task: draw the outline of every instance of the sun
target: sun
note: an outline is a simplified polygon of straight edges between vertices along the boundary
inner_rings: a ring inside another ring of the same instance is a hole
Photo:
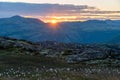
[[[55,20],[51,20],[52,25],[53,24],[57,24],[57,21]]]
[[[59,27],[56,25],[58,25],[58,21],[54,19],[53,19],[49,21],[50,26],[54,28],[55,28]]]

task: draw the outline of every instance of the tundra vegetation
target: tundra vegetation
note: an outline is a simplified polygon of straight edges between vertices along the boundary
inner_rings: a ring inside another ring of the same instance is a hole
[[[48,41],[36,43],[33,43],[28,41],[15,39],[3,37],[0,37],[0,80],[119,80],[120,78],[120,45],[106,44],[89,44],[91,45],[83,44],[82,44],[62,43],[60,43],[53,41]]]

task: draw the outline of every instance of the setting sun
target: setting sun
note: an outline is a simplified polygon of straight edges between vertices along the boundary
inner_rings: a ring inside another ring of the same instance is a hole
[[[58,22],[56,20],[52,20],[51,22],[52,24],[56,24]]]
[[[56,25],[58,25],[58,21],[54,19],[52,19],[49,23],[51,27],[51,28],[55,29],[59,26]]]

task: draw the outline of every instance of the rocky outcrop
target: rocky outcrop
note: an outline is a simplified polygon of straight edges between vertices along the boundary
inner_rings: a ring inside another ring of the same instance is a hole
[[[110,59],[120,60],[120,49],[116,49],[108,47],[107,43],[106,45],[97,45],[97,47],[90,47],[89,45],[89,49],[86,45],[86,48],[85,46],[83,52],[79,53],[80,54],[68,55],[66,58],[67,62],[71,63],[82,62],[93,60],[104,60],[109,58]]]
[[[34,52],[38,51],[38,50],[34,44],[34,43],[27,41],[14,39],[12,38],[0,37],[0,48],[5,48],[3,49],[12,48],[21,48],[21,49],[29,51],[34,51],[32,52],[36,51]]]
[[[36,43],[31,42],[22,40],[12,39],[13,38],[0,37],[0,48],[4,48],[4,49],[17,47],[23,49],[21,50],[25,50],[29,52],[29,54],[33,54],[34,52],[34,55],[41,54],[39,55],[43,55],[47,57],[56,57],[64,59],[69,63],[76,63],[88,61],[93,60],[104,60],[109,58],[110,59],[120,60],[120,45],[102,44],[93,44],[89,45],[85,44],[78,44],[64,43],[60,43],[53,41],[47,41]],[[31,52],[33,53],[30,53]]]

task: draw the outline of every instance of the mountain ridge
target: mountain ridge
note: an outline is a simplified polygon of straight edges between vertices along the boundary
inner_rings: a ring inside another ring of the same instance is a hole
[[[116,25],[116,21],[100,20],[90,20],[83,22],[66,22],[60,23],[55,26],[49,25],[50,23],[49,24],[45,23],[42,21],[38,19],[32,18],[28,18],[22,17],[18,15],[8,18],[1,18],[0,21],[0,36],[12,37],[15,38],[28,40],[36,42],[43,41],[50,41],[67,42],[84,43],[104,43],[108,42],[114,38],[115,36],[120,34],[120,29],[119,25],[120,24]],[[118,20],[117,23],[119,22]]]

